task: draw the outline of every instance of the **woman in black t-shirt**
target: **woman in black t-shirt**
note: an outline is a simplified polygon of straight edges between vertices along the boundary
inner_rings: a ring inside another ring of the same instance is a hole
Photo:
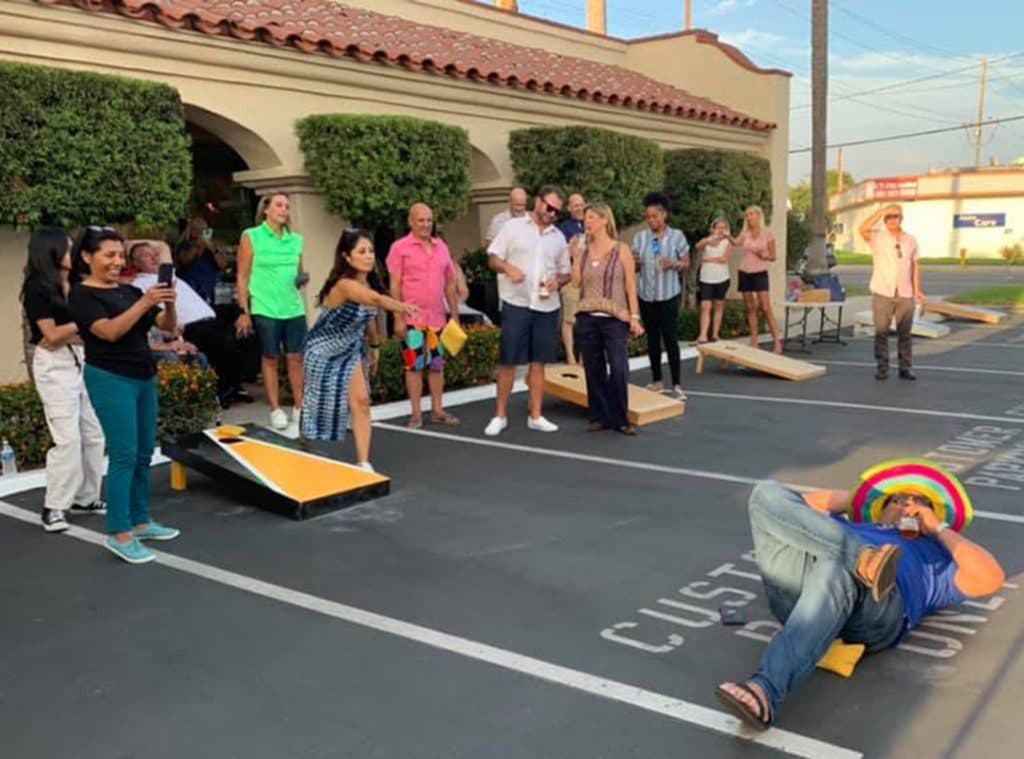
[[[154,363],[146,335],[155,322],[164,332],[176,331],[175,287],[155,286],[146,293],[118,281],[125,263],[123,237],[110,227],[87,227],[73,252],[87,266],[88,274],[70,290],[69,309],[85,343],[84,380],[106,437],[109,460],[107,476],[107,548],[129,563],[143,563],[154,560],[156,556],[142,545],[141,540],[168,540],[177,537],[180,531],[151,521],[149,511],[151,458],[155,445],[157,414],[157,395]]]
[[[105,504],[100,499],[103,468],[104,436],[83,382],[82,371],[84,356],[81,339],[68,311],[67,297],[71,265],[69,237],[64,230],[56,227],[39,227],[31,234],[21,298],[30,332],[30,343],[36,347],[32,360],[32,374],[54,444],[46,455],[46,490],[42,515],[43,528],[50,533],[68,529],[65,513],[105,514]]]

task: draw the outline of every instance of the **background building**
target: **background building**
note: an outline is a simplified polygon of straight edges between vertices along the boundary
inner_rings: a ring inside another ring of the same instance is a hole
[[[850,189],[832,196],[830,206],[839,227],[836,244],[841,249],[866,253],[870,250],[856,231],[863,220],[882,205],[892,202],[902,203],[904,211],[904,227],[917,237],[923,257],[958,257],[961,249],[965,249],[968,257],[1001,259],[1003,248],[1024,242],[1024,165],[1009,167],[944,171],[915,176],[870,179],[857,184]]]
[[[625,41],[465,0],[372,0],[373,11],[325,0],[267,0],[245,3],[222,0],[119,0],[10,0],[0,4],[0,60],[98,72],[162,82],[179,90],[193,144],[196,196],[213,203],[224,220],[212,220],[218,236],[238,231],[250,210],[252,194],[278,190],[291,192],[294,227],[306,237],[306,264],[314,283],[324,281],[344,221],[329,214],[306,174],[294,127],[297,118],[316,113],[391,114],[416,116],[466,128],[473,149],[473,189],[469,213],[444,228],[455,254],[478,247],[489,218],[504,206],[514,178],[507,147],[510,130],[526,127],[586,124],[651,138],[664,148],[701,147],[745,151],[769,159],[772,171],[774,228],[779,239],[778,296],[783,288],[788,139],[789,73],[757,68],[742,53],[703,30]],[[0,317],[9,325],[19,324],[18,286],[28,235],[0,227]],[[0,334],[0,381],[23,379],[20,330],[10,327]]]

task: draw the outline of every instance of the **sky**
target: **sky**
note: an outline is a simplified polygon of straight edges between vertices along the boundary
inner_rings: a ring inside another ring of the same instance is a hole
[[[990,60],[985,112],[987,120],[1024,115],[1024,3],[1012,0],[831,0],[829,23],[830,94],[828,144],[832,144],[962,125],[977,120],[982,56]],[[757,65],[791,71],[790,149],[810,147],[810,0],[693,0],[693,26],[715,32],[721,39],[738,47]],[[973,165],[974,157],[973,133],[960,129],[949,133],[844,149],[844,167],[856,180],[921,173],[931,169]],[[683,27],[684,0],[607,0],[608,33],[626,39],[677,31]],[[982,162],[1009,163],[1024,156],[1024,124],[1023,120],[984,128]],[[584,27],[586,0],[519,0],[519,12]],[[790,184],[809,178],[810,153],[790,155]],[[715,99],[701,88],[698,71],[690,88],[695,93]],[[829,168],[835,168],[837,150],[829,150]],[[858,94],[898,84],[881,92]]]

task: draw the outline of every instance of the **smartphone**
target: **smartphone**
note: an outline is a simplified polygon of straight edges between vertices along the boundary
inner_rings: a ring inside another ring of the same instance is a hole
[[[721,606],[719,610],[721,621],[723,625],[745,625],[748,620],[743,608]]]
[[[171,286],[173,278],[174,268],[173,263],[160,263],[158,271],[158,285],[163,286]]]

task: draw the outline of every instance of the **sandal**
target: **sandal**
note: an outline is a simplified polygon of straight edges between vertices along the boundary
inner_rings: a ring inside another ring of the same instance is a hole
[[[407,428],[415,430],[421,429],[423,425],[422,417],[411,417],[407,423]]]
[[[637,425],[628,424],[618,428],[618,431],[622,434],[628,436],[637,436]]]
[[[452,414],[444,412],[439,416],[435,415],[431,415],[431,422],[437,424],[449,426],[457,426],[461,424],[461,420]]]
[[[774,717],[767,702],[753,689],[747,683],[725,683],[717,687],[715,693],[720,702],[751,727],[763,731],[771,727],[774,721]],[[757,711],[752,711],[746,703],[725,689],[723,685],[732,685],[750,694],[757,704]]]

